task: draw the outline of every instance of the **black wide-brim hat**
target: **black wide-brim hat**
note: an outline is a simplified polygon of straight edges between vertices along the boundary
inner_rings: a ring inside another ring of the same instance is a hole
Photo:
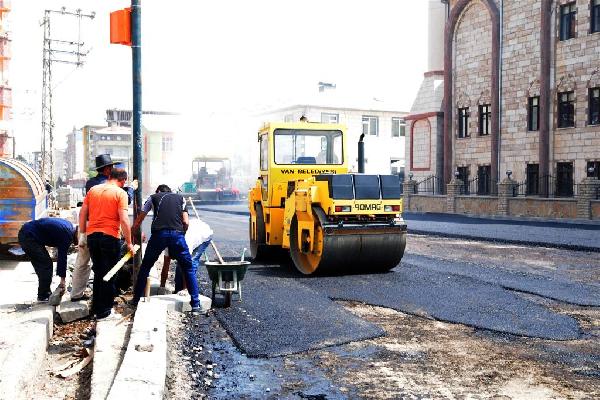
[[[96,165],[95,169],[98,170],[103,168],[107,166],[111,166],[115,164],[117,164],[117,162],[113,162],[110,155],[108,154],[102,154],[97,156],[96,155],[95,161]]]

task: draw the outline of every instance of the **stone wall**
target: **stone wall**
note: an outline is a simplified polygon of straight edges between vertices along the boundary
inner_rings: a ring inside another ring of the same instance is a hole
[[[528,198],[509,198],[509,215],[514,216],[552,218],[562,218],[573,219],[577,218],[577,201],[574,199],[556,199]]]
[[[478,117],[479,119],[478,105],[491,103],[491,87],[492,65],[491,57],[492,37],[491,18],[486,6],[479,1],[472,1],[465,9],[460,17],[455,30],[454,61],[453,66],[455,75],[453,93],[453,112],[454,164],[458,166],[470,166],[470,175],[474,176],[477,171],[477,165],[490,165],[490,157],[491,143],[490,136],[479,136]],[[469,107],[469,119],[468,130],[471,136],[467,138],[457,138],[458,126],[458,115],[457,108]]]
[[[539,96],[540,88],[539,76],[540,70],[540,41],[541,7],[540,0],[519,0],[504,2],[504,28],[502,56],[502,86],[501,163],[500,170],[502,176],[506,170],[512,170],[514,179],[521,181],[525,180],[526,163],[539,163],[539,152],[538,147],[539,135],[538,131],[527,132],[528,102],[528,96]]]
[[[496,215],[498,211],[498,197],[474,196],[458,196],[455,200],[456,213],[460,214],[481,215]]]
[[[551,172],[555,174],[556,162],[574,162],[574,178],[578,183],[586,174],[586,167],[587,161],[600,160],[600,126],[587,126],[588,100],[588,88],[600,86],[600,63],[598,54],[600,54],[600,33],[590,33],[590,0],[577,0],[576,37],[565,41],[558,40],[558,19],[560,12],[560,5],[568,2],[564,0],[557,0],[553,14],[555,49],[554,84],[552,90],[553,117],[551,126],[554,130],[554,136],[551,149]],[[574,128],[557,128],[557,92],[573,90],[575,95],[576,122]]]
[[[412,143],[412,170],[424,170],[431,171],[431,159],[432,154],[431,150],[432,144],[432,140],[435,136],[432,133],[431,124],[428,119],[422,119],[414,122],[412,130],[411,145]]]
[[[446,212],[446,196],[422,195],[411,195],[410,198],[410,207],[404,211],[423,212],[431,212],[442,213]]]
[[[592,219],[600,219],[600,200],[596,200],[591,202],[591,209]]]

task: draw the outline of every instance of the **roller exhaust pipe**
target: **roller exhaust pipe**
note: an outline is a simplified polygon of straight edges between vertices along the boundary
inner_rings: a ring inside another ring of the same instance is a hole
[[[364,173],[365,171],[365,167],[364,148],[364,133],[360,135],[360,138],[358,144],[358,173]]]

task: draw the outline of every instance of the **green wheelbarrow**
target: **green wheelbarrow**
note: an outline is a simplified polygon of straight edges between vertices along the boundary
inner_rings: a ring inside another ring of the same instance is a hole
[[[223,295],[225,300],[225,307],[230,307],[231,305],[233,293],[237,293],[239,297],[239,301],[242,301],[242,286],[241,281],[243,280],[250,262],[248,261],[228,261],[222,263],[218,261],[205,261],[205,265],[208,272],[208,275],[212,283],[212,295],[211,297],[213,304],[217,294]]]

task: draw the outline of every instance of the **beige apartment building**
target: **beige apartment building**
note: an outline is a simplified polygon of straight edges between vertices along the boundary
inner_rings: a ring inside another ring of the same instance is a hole
[[[498,183],[508,176],[520,183],[515,190],[524,195],[556,197],[576,196],[577,184],[587,177],[600,178],[600,0],[461,0],[431,1],[429,15],[429,67],[418,95],[408,116],[406,154],[407,170],[417,180],[435,176],[445,185],[456,176],[465,184],[465,191],[474,190],[483,195],[496,193]]]
[[[404,117],[407,113],[375,99],[368,101],[351,101],[344,95],[332,90],[328,93],[320,93],[296,104],[268,111],[261,115],[263,121],[299,121],[302,116],[306,117],[310,122],[339,123],[346,125],[348,137],[347,162],[351,172],[358,172],[358,144],[361,134],[364,134],[365,158],[365,173],[374,174],[397,174],[403,178],[405,174],[405,149],[406,123]]]

